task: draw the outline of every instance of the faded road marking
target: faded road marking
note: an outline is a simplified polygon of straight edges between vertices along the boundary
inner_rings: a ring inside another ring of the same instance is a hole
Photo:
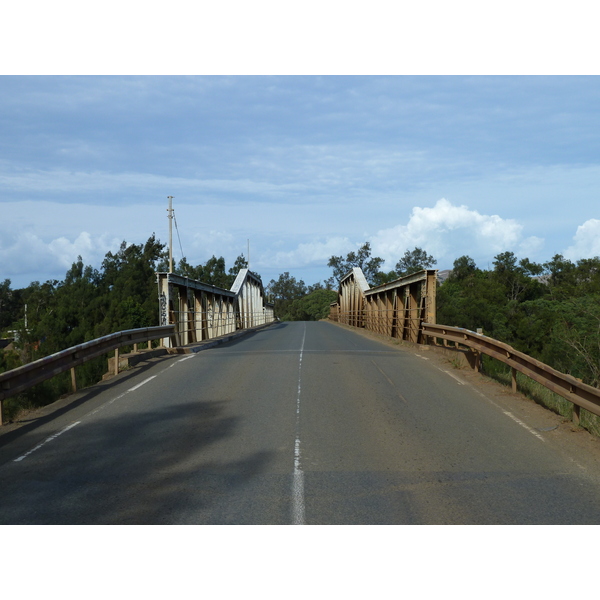
[[[454,379],[461,385],[465,385],[465,382],[463,381],[458,377],[449,371],[443,369],[439,369],[441,370],[449,375]]]
[[[136,390],[144,385],[156,377],[158,376],[154,375],[146,379],[138,384],[127,390],[129,392],[135,391]]]
[[[49,442],[52,441],[70,429],[74,427],[80,423],[80,421],[71,424],[59,432],[49,437],[37,446],[27,452],[21,456],[14,460],[14,462],[18,462],[22,460]]]
[[[292,523],[296,525],[303,525],[305,521],[304,486],[304,475],[301,466],[300,437],[300,404],[301,396],[302,362],[306,332],[306,326],[304,323],[304,331],[300,351],[299,359],[298,382],[296,405],[296,436],[294,450],[294,467],[292,489]]]

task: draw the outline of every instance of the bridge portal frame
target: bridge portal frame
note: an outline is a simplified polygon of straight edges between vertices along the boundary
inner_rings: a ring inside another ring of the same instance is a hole
[[[267,303],[261,279],[256,275],[247,269],[240,269],[231,290],[226,290],[186,277],[170,273],[157,273],[157,279],[159,303],[159,324],[164,325],[175,325],[175,332],[171,338],[163,340],[166,347],[179,347],[228,334],[240,329],[244,329],[272,322],[274,318],[273,304]]]
[[[423,334],[422,323],[436,323],[436,304],[437,270],[424,270],[376,287],[370,288],[360,268],[353,268],[340,282],[338,290],[338,301],[331,304],[330,319],[353,326],[363,328],[383,335],[416,343],[425,343],[428,337]]]

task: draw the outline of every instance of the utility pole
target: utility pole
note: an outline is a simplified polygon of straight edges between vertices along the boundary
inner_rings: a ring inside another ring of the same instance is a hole
[[[247,243],[247,263],[248,263],[247,267],[249,270],[250,264],[250,242],[248,238]]]
[[[168,196],[169,204],[169,208],[167,209],[169,222],[169,273],[173,273],[173,264],[172,241],[172,229],[173,213],[172,202],[173,196]]]

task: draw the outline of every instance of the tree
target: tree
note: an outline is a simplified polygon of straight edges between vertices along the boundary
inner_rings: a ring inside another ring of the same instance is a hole
[[[373,278],[373,285],[376,286],[383,285],[394,281],[398,279],[398,274],[393,270],[386,273],[382,271],[375,274]]]
[[[429,255],[422,249],[416,246],[415,249],[411,251],[407,250],[401,259],[396,263],[395,270],[398,277],[403,277],[422,270],[430,268],[438,262],[433,256]]]
[[[248,262],[243,255],[239,255],[236,259],[232,268],[229,269],[228,276],[228,285],[227,289],[230,289],[234,282],[240,270],[245,269],[243,268],[248,268]]]
[[[533,278],[534,274],[538,275],[543,272],[543,267],[526,259],[521,260],[517,264],[517,258],[513,252],[504,252],[495,256],[493,277],[504,289],[504,293],[509,301],[521,302],[537,298],[544,294],[546,290],[542,286],[538,280]]]
[[[275,316],[283,320],[291,320],[289,313],[289,309],[294,300],[298,299],[306,295],[307,291],[305,283],[301,280],[297,281],[288,271],[279,276],[278,280],[271,280],[266,289],[267,296],[273,299]]]
[[[543,265],[548,274],[548,284],[553,295],[564,296],[568,297],[572,296],[575,291],[576,285],[575,265],[570,261],[557,253],[552,259]]]
[[[331,303],[336,301],[337,297],[337,292],[321,288],[317,288],[307,295],[293,301],[288,310],[289,320],[298,321],[317,321],[328,317]]]
[[[333,275],[338,285],[346,274],[353,268],[357,267],[361,269],[367,281],[373,286],[376,282],[376,278],[380,268],[384,261],[381,257],[371,257],[371,248],[369,242],[365,242],[357,252],[351,251],[345,258],[341,256],[331,256],[328,262],[328,267],[333,268]]]
[[[476,264],[472,258],[466,255],[454,260],[453,269],[449,278],[456,281],[463,281],[470,277],[474,276],[477,270]]]
[[[20,300],[21,292],[20,290],[11,290],[11,279],[5,279],[4,282],[0,283],[0,331],[10,328],[13,322],[19,318],[22,304]]]

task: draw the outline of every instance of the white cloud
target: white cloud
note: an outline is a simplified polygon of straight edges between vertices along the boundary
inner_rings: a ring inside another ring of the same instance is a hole
[[[421,247],[437,259],[439,268],[446,268],[452,265],[454,260],[463,255],[470,255],[475,261],[484,259],[488,260],[494,255],[502,251],[539,250],[544,241],[540,238],[533,237],[522,240],[523,226],[513,219],[504,219],[497,215],[488,215],[482,214],[463,205],[457,206],[442,198],[432,207],[414,207],[407,225],[400,224],[388,229],[381,230],[371,238],[372,253],[385,259],[387,268],[391,269],[406,250],[411,250],[416,246]]]
[[[573,239],[575,243],[564,251],[565,258],[575,261],[584,258],[591,258],[600,255],[600,220],[596,219],[589,219],[584,224],[579,226]]]
[[[325,275],[327,260],[334,255],[345,255],[352,250],[357,250],[366,240],[371,243],[372,255],[382,257],[386,262],[383,269],[393,269],[396,263],[406,250],[411,250],[418,245],[437,259],[437,268],[451,268],[455,259],[463,255],[470,255],[482,268],[486,268],[496,254],[506,251],[514,251],[520,258],[541,259],[539,255],[544,245],[544,239],[534,236],[523,238],[523,226],[514,219],[505,219],[497,215],[486,215],[462,205],[457,207],[445,199],[441,199],[432,207],[414,207],[406,224],[401,224],[379,231],[374,235],[365,234],[360,240],[353,241],[346,236],[334,236],[316,241],[298,243],[294,249],[268,253],[259,261],[261,267],[287,269],[321,266]]]
[[[5,232],[1,237],[0,248],[0,263],[3,267],[0,271],[0,279],[9,278],[13,280],[14,288],[27,285],[34,279],[44,280],[53,278],[62,279],[65,273],[78,258],[82,255],[83,262],[98,267],[107,252],[119,250],[119,241],[115,238],[111,238],[105,235],[96,237],[91,235],[87,232],[82,232],[72,241],[65,237],[57,238],[47,242],[29,230],[11,236]]]

